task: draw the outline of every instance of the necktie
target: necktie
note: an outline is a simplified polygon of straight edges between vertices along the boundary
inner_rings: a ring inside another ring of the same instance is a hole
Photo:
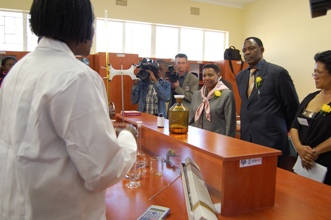
[[[251,68],[250,71],[250,75],[248,83],[247,96],[249,98],[254,87],[255,73],[257,69]]]

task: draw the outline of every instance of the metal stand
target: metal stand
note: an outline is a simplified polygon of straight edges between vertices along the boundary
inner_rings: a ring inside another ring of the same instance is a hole
[[[121,94],[122,102],[122,118],[124,123],[124,75],[126,75],[130,76],[132,80],[136,80],[137,79],[134,73],[135,67],[136,69],[135,65],[132,65],[129,69],[123,70],[123,65],[121,65],[121,69],[119,70],[114,69],[109,63],[109,73],[108,77],[105,78],[109,80],[107,81],[112,81],[112,78],[115,76],[120,75],[121,77],[121,86],[122,90]]]

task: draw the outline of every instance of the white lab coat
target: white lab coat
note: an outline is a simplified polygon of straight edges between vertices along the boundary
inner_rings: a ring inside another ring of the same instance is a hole
[[[136,143],[132,134],[127,131],[121,132],[117,140],[115,132],[110,120],[107,105],[107,97],[102,79],[98,74],[76,58],[65,43],[46,38],[42,38],[35,51],[27,55],[16,63],[6,78],[0,90],[0,220],[56,220],[76,220],[81,219],[92,220],[105,219],[105,190],[110,186],[121,180],[136,158]]]

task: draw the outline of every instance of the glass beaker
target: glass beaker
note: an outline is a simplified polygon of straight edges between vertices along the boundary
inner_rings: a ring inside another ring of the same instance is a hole
[[[142,128],[141,130],[142,121],[137,121],[137,143],[138,147],[137,154],[137,163],[141,164],[142,168],[142,177],[145,173],[146,175],[147,158],[145,154],[142,150]]]
[[[126,175],[126,178],[130,180],[129,183],[125,184],[126,187],[131,188],[136,188],[140,186],[141,185],[139,180],[141,175],[141,165],[138,163],[136,161]]]

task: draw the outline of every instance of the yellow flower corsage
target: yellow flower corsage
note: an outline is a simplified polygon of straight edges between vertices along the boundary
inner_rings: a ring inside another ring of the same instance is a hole
[[[327,114],[331,112],[331,107],[329,106],[331,105],[323,104],[320,111],[324,117],[326,114]]]
[[[256,78],[256,87],[259,88],[261,86],[262,82],[262,78],[259,76],[257,77]]]
[[[216,90],[214,93],[215,98],[216,97],[220,97],[222,93],[220,92],[222,91]]]

